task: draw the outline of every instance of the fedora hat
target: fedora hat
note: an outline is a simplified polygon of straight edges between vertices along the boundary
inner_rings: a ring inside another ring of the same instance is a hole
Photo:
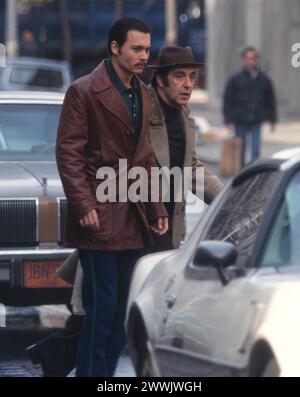
[[[165,46],[160,49],[158,61],[158,65],[148,65],[148,67],[154,69],[158,69],[174,67],[181,66],[191,67],[195,68],[200,66],[202,64],[195,61],[190,47],[169,46]]]

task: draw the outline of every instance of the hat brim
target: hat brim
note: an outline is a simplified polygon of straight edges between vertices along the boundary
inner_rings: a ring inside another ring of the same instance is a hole
[[[205,64],[204,63],[194,62],[191,63],[187,62],[188,63],[183,62],[181,63],[174,63],[163,65],[147,65],[147,68],[153,69],[157,69],[174,68],[179,67],[196,68],[201,66]]]

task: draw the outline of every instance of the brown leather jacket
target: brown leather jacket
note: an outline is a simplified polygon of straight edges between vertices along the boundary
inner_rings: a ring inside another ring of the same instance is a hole
[[[143,106],[143,120],[137,143],[134,134],[134,127],[122,98],[110,79],[104,61],[91,74],[83,77],[73,83],[67,91],[62,111],[58,130],[57,143],[57,162],[59,171],[69,205],[65,235],[65,245],[70,247],[97,250],[121,250],[142,248],[150,240],[149,224],[161,216],[168,216],[162,203],[151,203],[111,202],[101,203],[97,201],[96,190],[100,181],[96,179],[97,170],[105,165],[114,168],[118,177],[118,171],[119,159],[128,159],[128,168],[139,166],[149,169],[156,164],[149,138],[148,124],[149,102],[147,88],[139,81]],[[101,230],[97,232],[80,226],[79,220],[92,209],[96,209],[99,215]],[[118,182],[116,186],[118,193]]]

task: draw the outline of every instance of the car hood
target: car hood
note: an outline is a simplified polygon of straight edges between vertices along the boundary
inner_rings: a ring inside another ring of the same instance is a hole
[[[42,196],[59,197],[63,197],[64,193],[55,161],[43,161],[37,162],[19,161],[17,162],[0,162],[0,194],[1,198],[28,197],[38,197]]]

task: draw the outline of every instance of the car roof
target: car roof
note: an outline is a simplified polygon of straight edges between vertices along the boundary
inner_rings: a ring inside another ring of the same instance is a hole
[[[64,67],[68,67],[68,63],[65,61],[59,61],[51,59],[42,58],[26,57],[6,57],[6,63],[9,64],[31,65],[40,66],[53,67],[57,67],[61,68]]]
[[[294,147],[296,148],[287,149],[276,153],[270,158],[259,160],[247,166],[235,177],[234,177],[232,182],[233,186],[240,184],[243,181],[247,179],[256,173],[267,171],[286,171],[291,168],[300,163],[300,147]]]
[[[276,153],[271,157],[275,159],[289,160],[294,157],[298,155],[300,155],[300,146],[296,146],[298,147],[290,148]]]
[[[58,92],[36,91],[0,91],[0,103],[39,103],[62,103],[64,98],[65,93]]]

